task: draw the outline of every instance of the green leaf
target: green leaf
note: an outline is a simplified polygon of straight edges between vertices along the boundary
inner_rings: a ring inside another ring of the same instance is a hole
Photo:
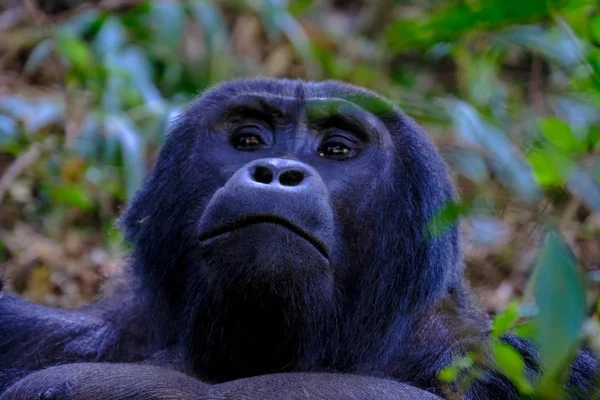
[[[312,0],[294,0],[289,3],[288,9],[289,13],[294,16],[297,17],[309,11],[316,1]]]
[[[495,361],[500,371],[512,380],[516,385],[522,394],[529,394],[533,393],[533,388],[531,384],[528,380],[525,374],[525,364],[522,356],[518,351],[508,344],[497,341],[492,342],[492,352]]]
[[[473,359],[471,354],[467,354],[467,355],[459,357],[455,357],[452,361],[451,365],[445,367],[440,370],[438,374],[439,379],[445,382],[452,382],[456,381],[461,373],[472,368],[474,364]]]
[[[393,23],[386,31],[386,37],[391,47],[398,50],[415,49],[426,49],[437,43],[455,41],[475,30],[492,31],[516,24],[542,22],[549,18],[552,9],[569,3],[565,0],[520,0],[518,7],[511,2],[503,0],[488,0],[484,2],[453,1],[449,6],[439,8],[433,13],[409,19],[400,19]]]
[[[516,323],[520,317],[519,312],[519,304],[515,301],[511,301],[505,311],[497,315],[494,319],[492,323],[492,336],[498,338],[505,333],[511,329]]]
[[[74,184],[70,185],[55,185],[49,186],[49,195],[54,203],[77,208],[83,210],[87,210],[92,209],[93,203],[82,186]]]
[[[514,332],[519,336],[523,338],[534,338],[535,334],[535,327],[533,323],[529,322],[518,326],[514,328]]]
[[[84,74],[93,69],[94,61],[94,57],[86,43],[73,34],[63,30],[57,29],[54,36],[57,47],[58,53],[63,56],[66,62],[74,68]]]
[[[600,44],[600,14],[595,14],[597,15],[592,16],[589,22],[589,26],[592,39],[597,43]]]
[[[549,232],[546,237],[544,245],[529,284],[538,308],[538,314],[535,320],[536,341],[539,347],[544,373],[543,381],[555,383],[551,386],[561,386],[570,362],[579,344],[582,325],[586,318],[586,305],[584,281],[575,258],[568,247],[556,232]]]
[[[576,137],[568,124],[560,119],[553,117],[539,119],[539,126],[542,133],[547,139],[559,149],[567,153],[577,153],[585,150],[583,142]]]
[[[433,216],[430,219],[426,227],[425,231],[427,238],[433,238],[438,237],[444,233],[448,229],[457,224],[459,217],[467,212],[469,208],[461,203],[451,202],[447,202],[437,209]]]
[[[453,382],[457,380],[458,374],[457,368],[452,366],[447,366],[449,367],[444,367],[439,373],[439,379],[443,381],[444,382]]]
[[[566,156],[551,148],[546,148],[533,151],[527,155],[527,159],[532,168],[535,179],[542,187],[561,187],[566,181],[571,171],[573,170],[574,164],[572,160]]]

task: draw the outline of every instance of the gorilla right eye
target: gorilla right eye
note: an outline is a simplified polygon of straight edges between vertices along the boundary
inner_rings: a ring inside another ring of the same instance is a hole
[[[257,150],[265,144],[263,140],[259,135],[250,133],[242,133],[235,136],[231,139],[232,145],[237,149],[243,151],[253,151]]]

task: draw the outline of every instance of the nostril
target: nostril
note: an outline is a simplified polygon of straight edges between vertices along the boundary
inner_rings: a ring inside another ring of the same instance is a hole
[[[304,173],[300,171],[296,170],[288,170],[280,174],[279,179],[280,184],[284,186],[296,186],[302,183],[304,179]]]
[[[256,166],[253,172],[252,173],[252,177],[256,182],[264,184],[270,184],[273,180],[273,173],[269,168],[262,166]]]

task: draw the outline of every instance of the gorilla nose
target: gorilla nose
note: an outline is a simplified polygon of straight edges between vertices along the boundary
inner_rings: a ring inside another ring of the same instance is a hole
[[[246,166],[246,174],[245,178],[249,180],[251,184],[270,185],[277,185],[285,187],[298,187],[303,185],[310,176],[315,176],[315,172],[309,167],[301,162],[290,160],[272,158],[270,159],[261,159],[253,162]]]
[[[202,242],[225,233],[256,224],[264,223],[280,225],[311,243],[326,259],[331,252],[334,225],[333,216],[327,186],[315,169],[307,164],[297,161],[279,158],[260,158],[252,161],[238,169],[230,178],[224,186],[217,190],[209,202],[201,217],[199,231]]]

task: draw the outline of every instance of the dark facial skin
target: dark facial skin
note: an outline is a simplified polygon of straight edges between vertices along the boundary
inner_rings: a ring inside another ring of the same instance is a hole
[[[134,400],[151,399],[217,400],[232,399],[264,400],[287,399],[359,400],[426,399],[445,394],[437,373],[456,356],[486,345],[490,320],[472,303],[462,275],[463,264],[455,225],[433,239],[424,232],[429,220],[441,206],[457,197],[444,162],[423,130],[390,102],[365,89],[333,81],[315,83],[290,80],[258,79],[229,82],[206,91],[175,120],[151,173],[119,222],[133,248],[127,272],[98,302],[82,310],[55,310],[30,303],[13,296],[0,294],[0,399]],[[484,379],[468,389],[465,399],[516,399],[519,393],[506,377],[493,371],[491,362]],[[568,387],[577,395],[589,388],[597,366],[596,359],[586,354],[577,357]],[[512,336],[505,338],[524,355],[528,371],[534,376],[538,370],[535,350],[529,342]]]

